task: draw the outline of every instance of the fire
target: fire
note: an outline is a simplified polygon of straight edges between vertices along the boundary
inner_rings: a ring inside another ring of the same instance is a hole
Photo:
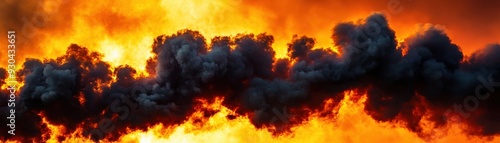
[[[94,98],[87,99],[85,93],[77,90],[92,90],[99,94],[96,98],[107,99],[104,95],[111,87],[122,88],[124,92],[131,87],[121,87],[116,72],[125,64],[133,69],[130,80],[142,80],[138,84],[151,84],[151,88],[144,91],[144,100],[155,97],[149,93],[177,87],[176,83],[156,83],[144,79],[161,78],[147,72],[148,60],[155,56],[151,48],[157,35],[176,33],[179,29],[188,29],[200,32],[209,46],[212,38],[219,36],[235,36],[242,33],[265,33],[274,36],[272,46],[275,60],[283,58],[290,61],[286,66],[301,64],[299,60],[289,57],[287,49],[291,39],[296,39],[293,35],[314,37],[313,49],[330,49],[337,54],[343,54],[332,40],[332,27],[342,22],[362,23],[361,19],[376,11],[381,11],[387,15],[390,27],[394,29],[398,48],[402,48],[402,54],[406,56],[409,51],[404,39],[429,25],[419,23],[431,23],[442,24],[442,29],[448,33],[452,42],[460,46],[459,51],[469,55],[485,43],[497,42],[500,37],[499,33],[485,34],[491,31],[498,31],[498,21],[479,18],[477,23],[488,23],[482,31],[462,30],[479,24],[471,23],[463,23],[452,16],[448,17],[437,17],[434,10],[412,10],[408,4],[402,13],[387,12],[387,3],[366,2],[360,5],[342,1],[300,1],[282,2],[255,0],[132,0],[127,2],[111,1],[84,1],[52,0],[13,8],[22,16],[34,16],[33,11],[45,14],[41,22],[36,18],[28,18],[32,33],[18,32],[19,45],[16,60],[16,69],[21,70],[26,58],[35,58],[44,61],[63,55],[68,45],[75,43],[102,54],[102,61],[110,64],[110,80],[88,82],[97,85],[73,89],[57,89],[59,81],[72,82],[84,75],[78,75],[67,69],[54,69],[59,73],[71,73],[75,76],[58,76],[54,74],[44,77],[45,72],[39,74],[44,78],[36,79],[44,82],[33,84],[38,93],[55,90],[47,100],[59,99],[59,92],[67,94],[77,91],[71,98],[84,109],[88,103],[97,102]],[[290,132],[272,133],[280,127],[266,126],[259,128],[253,125],[250,113],[241,114],[233,107],[226,107],[224,98],[220,97],[210,100],[200,98],[195,101],[201,102],[187,118],[178,124],[155,123],[144,130],[130,128],[114,132],[121,135],[116,139],[104,138],[99,142],[187,142],[298,142],[459,142],[463,141],[480,142],[500,142],[500,138],[496,134],[483,138],[467,134],[468,126],[457,123],[449,124],[442,128],[435,129],[430,119],[431,113],[423,113],[423,121],[418,122],[423,128],[423,133],[431,135],[422,137],[406,128],[397,120],[385,122],[375,120],[366,112],[367,93],[355,90],[344,91],[343,99],[328,99],[322,102],[324,111],[313,111],[302,123],[290,125]],[[70,131],[63,125],[53,123],[40,111],[43,132],[40,140],[29,139],[33,142],[94,142],[91,137],[83,135],[89,124],[80,123],[75,131]],[[439,70],[446,64],[433,65],[437,61],[425,62],[430,69],[425,72],[442,74],[450,69]],[[113,120],[118,120],[119,114],[109,114],[108,107],[95,107],[100,116],[109,116]],[[2,25],[1,29],[24,29],[23,24],[13,22]],[[182,78],[173,80],[183,86],[199,86],[198,83],[184,83]],[[452,3],[458,7],[455,11],[463,11],[466,4]],[[16,89],[20,91],[25,84],[22,76]],[[440,80],[442,75],[428,76],[429,80]],[[272,72],[276,72],[277,62],[273,62]],[[403,2],[420,8],[419,3]],[[376,65],[367,60],[362,66]],[[5,142],[20,142],[15,137]],[[90,123],[92,128],[98,128],[98,123]],[[214,112],[210,116],[205,115],[206,110]],[[243,79],[242,84],[249,84],[249,79]],[[34,103],[33,109],[44,108]],[[180,71],[166,71],[177,75]],[[197,69],[190,69],[186,72],[196,72]],[[0,61],[6,61],[4,56],[0,56]],[[7,84],[2,84],[1,89],[7,88]],[[484,103],[481,108],[485,108],[490,104]],[[6,41],[0,41],[0,45],[6,45]],[[37,102],[39,98],[33,98],[31,102]],[[217,59],[212,65],[224,60]],[[442,15],[457,15],[451,12]],[[5,67],[6,63],[2,62],[0,67]],[[0,55],[6,55],[4,51],[0,51]],[[6,1],[10,5],[16,2]],[[97,63],[99,59],[94,59],[93,63]],[[318,70],[313,67],[306,70]],[[291,75],[279,75],[286,78]],[[364,69],[358,69],[364,74]],[[194,76],[187,79],[199,78]],[[325,117],[324,113],[330,114]]]
[[[188,143],[197,142],[202,143],[215,141],[224,143],[226,142],[230,143],[235,142],[241,143],[264,142],[282,143],[305,142],[363,142],[369,140],[372,142],[385,142],[390,141],[424,143],[430,141],[420,138],[415,134],[402,127],[398,127],[397,123],[385,123],[377,122],[363,111],[366,95],[357,100],[352,99],[354,95],[361,94],[356,91],[345,91],[345,97],[340,103],[338,107],[332,107],[332,100],[325,101],[325,112],[336,113],[338,117],[334,119],[322,117],[317,114],[309,117],[307,121],[297,126],[292,127],[292,132],[278,135],[274,135],[266,129],[259,129],[252,125],[247,116],[239,116],[233,119],[227,117],[235,112],[222,105],[223,98],[218,98],[211,103],[205,100],[199,100],[204,102],[203,106],[198,108],[197,112],[193,113],[188,120],[181,124],[176,126],[166,126],[161,123],[151,126],[146,130],[132,130],[128,129],[116,142],[134,143],[152,143],[157,142]],[[43,137],[48,142],[93,142],[89,138],[81,136],[82,128],[79,128],[69,135],[62,134],[65,130],[64,126],[60,125],[53,125],[44,118],[41,121],[47,126],[48,130]],[[458,125],[454,125],[443,129],[432,129],[426,132],[431,132],[435,134],[431,140],[434,142],[458,142],[462,141],[483,142],[485,139],[464,136],[462,132],[463,128]],[[202,109],[218,110],[219,111],[207,119],[199,123],[199,119],[203,119],[203,114]],[[496,137],[490,142],[499,142],[500,138]],[[106,139],[100,142],[113,142]],[[64,140],[57,139],[64,136]],[[447,134],[443,134],[446,130]]]
[[[83,130],[83,128],[78,128],[71,133],[69,134],[65,134],[66,128],[62,125],[55,125],[49,122],[43,115],[43,113],[38,114],[43,117],[42,118],[42,125],[46,126],[47,128],[42,136],[42,141],[33,139],[31,142],[36,142],[57,143],[61,142],[72,143],[93,142],[89,137],[86,137],[82,136]],[[13,143],[17,141],[6,141],[8,142],[12,142]]]

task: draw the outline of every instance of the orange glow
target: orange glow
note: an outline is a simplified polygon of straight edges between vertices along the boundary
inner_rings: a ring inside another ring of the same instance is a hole
[[[17,28],[20,43],[16,52],[16,66],[19,70],[26,58],[50,59],[63,55],[70,44],[74,43],[103,54],[103,61],[110,62],[112,70],[121,65],[129,65],[138,71],[134,78],[151,76],[146,72],[146,60],[152,56],[151,47],[156,36],[164,34],[168,35],[183,29],[199,30],[208,42],[215,36],[234,36],[240,33],[266,33],[274,36],[273,48],[276,52],[275,58],[287,58],[287,45],[295,34],[313,37],[316,41],[315,48],[332,48],[334,52],[339,53],[331,38],[333,26],[341,22],[356,21],[376,11],[383,11],[389,19],[390,27],[394,29],[399,44],[403,42],[405,38],[418,31],[418,27],[427,23],[435,23],[444,27],[452,40],[460,46],[466,56],[487,44],[500,39],[500,33],[485,34],[485,31],[461,30],[471,26],[478,26],[478,23],[460,23],[457,17],[432,17],[431,9],[419,11],[411,8],[411,3],[406,6],[406,10],[398,14],[387,13],[386,2],[368,2],[358,5],[351,2],[321,0],[313,2],[298,0],[288,2],[260,0],[132,0],[125,2],[116,0],[106,1],[91,0],[87,1],[54,0],[38,2],[41,7],[34,6],[22,9],[33,9],[47,13],[45,26],[35,26],[36,35],[23,38],[20,28],[24,25],[6,24],[0,30]],[[425,131],[435,135],[431,140],[424,140],[412,132],[394,122],[378,122],[364,112],[365,95],[359,100],[352,100],[353,96],[360,93],[348,91],[338,107],[332,107],[333,100],[325,101],[325,108],[336,114],[336,118],[327,118],[314,114],[303,123],[291,128],[293,132],[277,136],[269,132],[267,128],[259,129],[252,125],[248,116],[239,116],[232,120],[226,117],[236,112],[222,105],[223,99],[218,98],[212,103],[200,99],[204,106],[200,107],[182,125],[168,126],[160,123],[149,127],[145,130],[127,130],[116,142],[140,142],[144,143],[157,142],[187,143],[218,142],[281,142],[285,143],[296,142],[461,142],[484,142],[483,138],[467,137],[463,131],[465,127],[454,125],[441,129],[433,129],[431,125],[423,125]],[[43,140],[49,142],[94,142],[91,139],[82,135],[83,128],[79,127],[72,134],[65,134],[66,128],[62,125],[54,125],[42,117],[42,123],[46,125],[48,130],[42,136]],[[202,109],[210,109],[219,111],[211,117],[204,119],[202,124],[198,123],[198,118],[204,118]],[[101,86],[109,86],[117,80],[114,74],[110,82],[95,81],[99,88],[93,89],[102,93]],[[0,67],[6,67],[6,50],[0,50]],[[30,10],[25,10],[20,14],[30,19],[34,12],[24,12]],[[82,105],[86,102],[82,92],[77,98]],[[489,31],[500,31],[500,27],[486,26]],[[491,142],[500,142],[500,138],[492,136]],[[6,40],[0,40],[0,46],[6,47]],[[492,25],[498,25],[500,21],[491,20]],[[18,90],[25,84],[19,81]],[[100,142],[111,142],[108,138]],[[4,84],[0,87],[4,89],[8,86]],[[6,3],[15,3],[11,0],[7,0]],[[403,48],[403,55],[407,52]],[[457,3],[458,7],[464,7]],[[61,136],[65,137],[62,141]]]
[[[76,43],[89,48],[90,50],[97,51],[104,54],[104,61],[110,62],[115,67],[126,63],[139,71],[144,71],[146,61],[151,55],[151,46],[155,37],[162,34],[173,33],[181,29],[187,29],[198,30],[208,39],[221,35],[235,35],[239,33],[248,33],[252,32],[257,33],[265,32],[267,27],[260,17],[266,14],[257,10],[248,13],[248,11],[241,11],[237,7],[241,4],[237,1],[229,0],[214,1],[210,0],[195,0],[191,1],[175,0],[166,0],[162,1],[156,0],[145,2],[141,0],[134,0],[129,2],[123,3],[119,1],[99,1],[65,2],[62,0],[58,4],[72,6],[75,10],[72,16],[63,22],[72,23],[63,30],[39,28],[36,39],[42,39],[31,48],[51,47],[50,50],[42,50],[37,53],[19,48],[23,54],[18,56],[20,60],[17,64],[20,65],[25,57],[41,58],[54,57],[64,54],[67,46],[72,43]],[[55,22],[60,22],[58,18],[62,18],[58,14],[69,10],[63,6],[54,8],[47,8],[54,12],[49,19]],[[284,48],[288,39],[282,40]],[[286,52],[281,50],[282,55]],[[130,5],[136,3],[140,5]],[[2,41],[2,45],[7,44]],[[4,62],[0,65],[4,66]],[[4,60],[3,55],[1,60]]]
[[[80,105],[84,105],[85,101],[86,101],[85,98],[84,94],[82,93],[81,92],[78,96],[78,100],[80,104]]]
[[[304,123],[292,128],[293,133],[287,133],[282,135],[276,136],[264,129],[258,129],[254,127],[246,116],[240,116],[234,119],[228,119],[227,115],[235,113],[222,105],[222,98],[217,98],[212,104],[202,99],[203,106],[197,109],[207,109],[218,110],[220,111],[200,123],[197,119],[203,118],[203,113],[199,110],[191,115],[189,120],[177,126],[169,127],[160,123],[150,127],[145,131],[128,129],[127,132],[120,137],[117,142],[135,143],[138,142],[142,143],[161,142],[184,143],[199,142],[199,143],[216,141],[225,143],[240,142],[244,143],[259,142],[281,142],[285,143],[300,142],[364,142],[368,140],[371,142],[392,142],[390,141],[423,143],[430,141],[421,139],[415,134],[402,127],[398,127],[396,123],[381,123],[374,120],[364,112],[364,103],[366,96],[361,97],[358,101],[350,99],[357,94],[356,91],[345,91],[346,96],[340,103],[338,107],[332,107],[332,100],[325,101],[325,108],[330,110],[326,112],[336,112],[339,116],[334,119],[325,118],[316,114],[312,116]],[[431,140],[435,142],[460,142],[464,141],[473,142],[484,142],[485,139],[464,136],[462,132],[463,128],[458,125],[454,125],[441,129],[436,129],[428,128],[424,131],[432,134]],[[91,142],[91,140],[81,136],[82,129],[78,128],[75,132],[70,135],[64,135],[65,128],[60,125],[52,125],[43,118],[42,122],[47,125],[49,130],[44,134],[43,138],[50,142],[61,142],[57,138],[61,136],[67,137],[62,142]],[[500,138],[496,137],[489,141],[493,142],[499,142]],[[421,123],[425,127],[432,127],[425,122]],[[107,138],[100,142],[110,142]]]
[[[43,116],[43,112],[38,115],[42,116],[42,125],[46,125],[47,129],[48,130],[43,131],[42,139],[47,143],[57,143],[62,141],[58,139],[62,137],[66,138],[63,141],[66,142],[76,143],[87,142],[93,142],[88,138],[86,138],[82,136],[82,128],[77,128],[73,133],[69,134],[65,134],[66,128],[62,125],[55,125],[48,122],[47,119]],[[34,142],[40,142],[42,141],[36,140],[31,140]],[[16,141],[12,141],[10,142],[14,142]]]
[[[310,36],[316,39],[316,47],[332,47],[331,32],[332,27],[339,22],[356,21],[376,11],[384,12],[389,19],[390,24],[399,39],[405,38],[415,32],[415,24],[426,23],[444,24],[454,42],[461,46],[465,54],[469,54],[473,51],[500,38],[498,33],[487,35],[480,31],[464,31],[460,28],[467,27],[453,18],[431,18],[432,11],[418,11],[412,8],[422,4],[414,2],[402,2],[403,11],[394,14],[389,12],[386,2],[380,2],[366,1],[358,3],[334,1],[322,1],[312,2],[296,0],[284,3],[279,2],[236,0],[154,0],[147,1],[133,0],[128,2],[114,1],[77,1],[55,0],[40,2],[40,8],[37,3],[31,4],[34,9],[47,14],[45,26],[35,26],[35,34],[24,34],[19,31],[17,36],[22,45],[18,45],[17,64],[19,68],[26,57],[39,58],[55,57],[64,54],[67,46],[73,42],[104,54],[104,60],[111,62],[113,66],[128,64],[142,73],[145,67],[145,60],[151,56],[150,49],[154,37],[163,34],[170,34],[182,29],[190,29],[200,31],[208,41],[215,36],[228,35],[235,35],[239,33],[261,33],[266,32],[276,37],[274,46],[277,58],[286,57],[286,45],[291,39],[293,34]],[[28,19],[33,15],[34,11],[31,9],[24,13]],[[2,27],[2,29],[22,28],[22,24],[11,27]],[[488,31],[498,31],[498,26],[490,26]],[[479,21],[473,26],[481,26],[483,22]],[[464,7],[456,2],[448,2],[459,5],[457,9]],[[0,45],[7,45],[6,41],[0,41]],[[4,67],[7,63],[1,62],[0,66]],[[439,22],[448,19],[449,23]],[[0,60],[5,61],[5,57],[1,56]],[[0,51],[3,56],[6,51]]]

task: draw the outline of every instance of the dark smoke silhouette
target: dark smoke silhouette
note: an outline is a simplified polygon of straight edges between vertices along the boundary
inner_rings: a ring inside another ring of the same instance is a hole
[[[147,72],[152,76],[134,78],[138,72],[128,66],[112,67],[102,60],[102,55],[77,45],[71,45],[64,56],[42,61],[35,59],[27,59],[18,75],[25,83],[20,92],[16,117],[17,122],[16,135],[26,138],[39,138],[47,128],[41,121],[42,116],[52,124],[66,126],[66,133],[70,133],[80,126],[87,131],[92,130],[92,125],[106,118],[112,119],[116,129],[105,136],[115,140],[126,128],[135,129],[145,129],[149,126],[158,123],[174,126],[186,120],[200,104],[195,99],[199,98],[212,99],[217,96],[224,96],[224,104],[241,115],[249,115],[253,124],[258,127],[271,126],[286,126],[278,122],[271,123],[273,116],[272,109],[289,109],[295,116],[291,121],[292,125],[299,124],[315,111],[322,111],[324,100],[333,99],[338,102],[343,99],[344,91],[354,89],[366,94],[365,110],[373,119],[386,122],[397,121],[403,123],[410,130],[425,138],[420,122],[426,112],[437,128],[450,123],[443,119],[445,110],[457,103],[462,104],[467,95],[475,95],[476,86],[482,84],[476,77],[490,77],[489,81],[500,81],[500,44],[494,44],[476,52],[466,59],[460,50],[441,29],[431,26],[411,36],[398,46],[394,32],[389,26],[385,17],[379,14],[374,14],[358,23],[340,23],[333,28],[332,38],[342,54],[337,53],[329,49],[316,49],[314,39],[306,36],[294,36],[288,47],[288,59],[275,59],[275,53],[271,46],[274,40],[272,36],[265,34],[254,35],[250,34],[231,37],[215,37],[208,46],[205,39],[198,31],[184,30],[169,36],[163,35],[156,38],[152,47],[153,57],[147,60]],[[479,107],[464,121],[472,129],[467,132],[472,135],[490,136],[500,134],[500,92],[491,89],[491,94],[487,100],[481,101]],[[6,104],[7,92],[1,91],[1,117],[8,116],[8,109]],[[0,76],[2,84],[6,70],[0,69]],[[2,133],[2,139],[12,138],[8,134]],[[85,99],[83,104],[79,104],[81,96]],[[7,124],[6,120],[2,120],[1,124]],[[86,134],[96,139],[102,138]]]

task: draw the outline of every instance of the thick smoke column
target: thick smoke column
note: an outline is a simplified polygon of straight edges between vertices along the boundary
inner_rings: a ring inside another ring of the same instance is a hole
[[[500,81],[500,45],[493,44],[465,59],[461,51],[441,29],[430,26],[410,37],[399,48],[395,37],[395,33],[389,26],[385,17],[375,13],[359,23],[341,23],[334,27],[332,38],[340,49],[341,55],[329,49],[314,49],[315,39],[304,36],[295,36],[289,46],[288,51],[289,59],[275,59],[275,53],[271,46],[274,40],[272,36],[264,34],[255,35],[251,34],[228,37],[215,37],[209,46],[201,34],[195,31],[185,30],[169,36],[162,35],[156,38],[152,48],[153,57],[149,59],[146,67],[150,77],[138,77],[135,70],[128,66],[122,66],[112,69],[108,63],[102,61],[102,56],[77,45],[71,45],[66,54],[58,58],[42,61],[35,59],[27,60],[18,75],[25,82],[20,94],[18,120],[24,124],[17,128],[20,135],[29,138],[39,138],[46,128],[41,123],[43,117],[52,124],[64,125],[68,134],[81,125],[87,134],[95,139],[101,139],[100,135],[92,133],[93,125],[104,119],[111,119],[116,125],[116,131],[110,133],[111,138],[116,138],[123,129],[144,129],[157,123],[172,125],[183,122],[200,104],[195,100],[199,98],[212,99],[217,96],[224,96],[224,103],[227,107],[235,109],[240,115],[249,115],[253,124],[258,127],[267,126],[284,126],[279,123],[272,122],[273,109],[288,109],[298,116],[291,120],[292,125],[299,123],[315,111],[320,111],[325,100],[330,99],[341,101],[345,90],[358,89],[367,95],[365,111],[377,121],[399,121],[405,124],[408,129],[425,137],[419,124],[425,111],[431,115],[431,119],[438,127],[448,124],[444,112],[456,103],[462,103],[467,96],[475,94],[476,86],[482,84],[476,77],[483,77],[488,81]],[[483,135],[495,135],[500,133],[500,115],[500,97],[499,92],[489,88],[492,92],[488,99],[481,102],[477,109],[465,122],[471,127],[470,134]],[[0,114],[7,116],[6,105],[1,105]],[[5,71],[0,69],[0,82],[4,80]],[[1,92],[2,102],[7,95]],[[7,139],[7,134],[2,134],[2,139]]]

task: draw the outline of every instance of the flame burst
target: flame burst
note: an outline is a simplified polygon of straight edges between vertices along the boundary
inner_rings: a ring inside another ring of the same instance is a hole
[[[290,2],[231,0],[134,0],[126,2],[116,1],[87,1],[47,0],[24,5],[14,1],[6,1],[7,5],[16,7],[9,10],[27,18],[28,26],[25,19],[19,17],[11,18],[11,12],[2,15],[1,19],[17,19],[2,25],[1,30],[15,29],[22,32],[18,35],[17,67],[21,67],[27,57],[48,60],[65,54],[66,48],[73,43],[88,47],[90,51],[99,51],[102,56],[93,56],[92,64],[102,61],[110,64],[108,68],[113,72],[107,81],[85,81],[95,86],[85,87],[102,94],[120,80],[128,80],[158,78],[147,70],[148,59],[154,58],[155,54],[151,52],[151,45],[155,44],[154,37],[168,33],[175,33],[180,29],[189,29],[198,31],[208,39],[218,36],[237,36],[241,33],[265,33],[275,36],[271,46],[275,52],[274,59],[291,58],[287,49],[290,39],[299,40],[291,35],[309,35],[314,37],[314,49],[330,49],[338,56],[343,56],[339,44],[331,41],[333,26],[341,22],[356,21],[376,11],[386,11],[386,3],[364,2],[359,8],[350,2],[336,1],[317,1],[311,2],[298,0]],[[104,138],[99,142],[165,142],[182,143],[201,142],[345,142],[459,142],[463,141],[478,142],[500,142],[497,135],[485,137],[470,136],[464,130],[471,129],[466,126],[458,124],[448,124],[444,127],[436,128],[430,120],[431,113],[425,112],[419,126],[423,127],[422,132],[431,136],[422,137],[406,128],[399,121],[382,122],[374,119],[366,111],[367,93],[355,90],[344,91],[343,99],[329,99],[322,102],[323,110],[311,110],[309,116],[297,124],[289,124],[290,128],[278,133],[272,132],[281,129],[273,126],[255,127],[250,114],[241,114],[233,107],[227,107],[222,103],[226,100],[220,96],[212,100],[198,99],[202,106],[197,106],[187,119],[177,124],[171,125],[160,123],[149,125],[144,129],[130,128],[115,132],[120,135],[115,138],[110,137]],[[496,20],[478,18],[479,23],[490,23],[479,31],[461,30],[471,26],[479,26],[474,23],[461,23],[455,18],[432,17],[432,12],[412,10],[410,4],[418,6],[422,3],[403,2],[408,6],[402,14],[385,13],[389,18],[390,25],[394,29],[398,47],[405,47],[405,38],[422,29],[414,28],[415,23],[430,23],[444,24],[451,40],[464,48],[459,49],[467,55],[483,46],[479,44],[495,42],[500,38],[500,33],[487,34],[483,31],[500,31],[497,25],[500,21]],[[14,137],[6,142],[95,142],[84,134],[88,126],[98,128],[97,123],[79,123],[74,130],[57,123],[51,123],[42,111],[36,110],[43,130],[41,140]],[[124,68],[120,65],[129,65],[134,71],[134,75],[125,79],[117,79],[117,73]],[[76,103],[83,107],[97,99],[87,99],[83,92],[79,92],[75,98]],[[448,14],[457,16],[454,12],[467,9],[465,5],[454,2],[457,8]],[[101,110],[99,116],[108,116],[107,111]],[[291,60],[288,66],[297,64],[299,60]],[[114,120],[120,117],[116,113],[109,116]],[[409,49],[403,48],[402,56],[407,55]],[[44,14],[44,17],[34,17],[38,12]],[[277,122],[288,122],[276,116]],[[0,45],[7,45],[6,40],[0,41]],[[0,61],[6,61],[5,56],[0,56]],[[6,67],[6,62],[1,62],[0,67]],[[21,82],[18,91],[26,84]],[[7,55],[3,49],[0,55]],[[278,63],[273,63],[273,67],[277,67]],[[206,111],[213,111],[208,116]],[[18,78],[26,79],[25,75]],[[209,39],[207,45],[212,45]],[[89,66],[82,69],[89,70]]]
[[[357,94],[362,94],[355,91],[346,91],[344,98],[337,107],[330,103],[334,100],[327,100],[324,105],[326,110],[321,112],[326,113],[337,114],[338,118],[326,118],[316,114],[310,116],[308,120],[300,125],[292,127],[292,133],[287,133],[278,135],[274,135],[265,129],[259,129],[254,127],[247,116],[239,116],[231,119],[227,117],[235,112],[227,108],[222,105],[223,99],[218,97],[211,103],[206,100],[200,100],[203,104],[197,111],[190,116],[188,120],[181,124],[176,126],[166,126],[160,123],[149,127],[145,130],[132,130],[128,129],[117,141],[101,140],[101,142],[147,143],[161,142],[164,143],[190,143],[194,142],[203,143],[209,143],[215,141],[223,143],[230,143],[237,142],[242,143],[265,142],[282,143],[305,142],[364,142],[368,140],[372,142],[379,142],[396,141],[401,142],[424,143],[431,140],[434,142],[459,142],[465,140],[471,142],[484,142],[485,139],[469,137],[462,135],[462,131],[464,128],[457,125],[450,126],[442,129],[434,129],[430,128],[427,132],[431,132],[435,135],[427,140],[420,138],[415,134],[402,127],[398,127],[396,123],[383,123],[376,121],[364,112],[364,104],[367,96],[363,96],[359,99],[351,99]],[[65,128],[61,125],[52,125],[44,117],[42,122],[49,128],[42,137],[49,143],[62,142],[74,143],[87,142],[94,142],[89,138],[81,136],[82,128],[79,128],[69,135],[63,134]],[[208,118],[205,117],[203,109],[209,109],[217,112]],[[500,138],[496,137],[490,142],[499,142]],[[447,134],[439,134],[445,132],[446,130]]]

